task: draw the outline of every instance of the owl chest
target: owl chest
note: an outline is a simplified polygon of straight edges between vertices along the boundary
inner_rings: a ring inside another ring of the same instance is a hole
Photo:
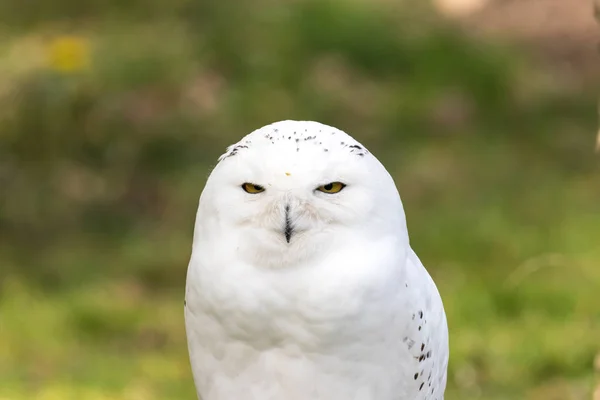
[[[421,349],[416,345],[410,346],[402,340],[413,321],[412,313],[405,313],[412,308],[410,297],[404,299],[398,290],[378,284],[358,284],[355,279],[333,282],[316,281],[311,285],[302,285],[302,279],[294,284],[246,277],[208,286],[209,279],[200,279],[188,287],[186,318],[191,357],[197,379],[202,381],[203,399],[216,400],[247,398],[266,399],[293,399],[296,394],[301,399],[368,399],[387,400],[416,399],[428,385],[414,379],[415,372],[427,376],[414,352]],[[252,389],[258,392],[248,397],[243,392],[257,382],[262,382]],[[370,287],[378,288],[378,296],[371,292]],[[422,333],[415,324],[415,334]]]
[[[339,342],[345,338],[349,343],[361,338],[370,338],[378,342],[380,336],[390,332],[390,320],[399,320],[398,310],[391,305],[399,303],[390,300],[397,295],[396,288],[385,284],[385,281],[374,281],[359,274],[346,274],[340,277],[333,277],[308,271],[296,275],[254,271],[239,267],[237,273],[231,274],[236,268],[228,266],[228,277],[216,270],[198,269],[188,280],[187,303],[193,313],[201,315],[220,337],[228,337],[248,343],[257,348],[278,346],[282,343],[292,343],[308,349]],[[327,272],[324,267],[317,272]]]

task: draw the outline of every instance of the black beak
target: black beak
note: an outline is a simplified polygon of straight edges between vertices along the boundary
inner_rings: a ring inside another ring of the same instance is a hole
[[[285,223],[284,232],[287,243],[290,243],[291,238],[293,234],[293,228],[290,217],[289,213],[290,211],[290,206],[286,204],[285,211]]]

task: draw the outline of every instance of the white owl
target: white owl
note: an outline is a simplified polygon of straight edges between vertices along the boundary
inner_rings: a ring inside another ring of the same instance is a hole
[[[409,400],[444,399],[449,351],[447,322],[441,298],[435,284],[410,245],[402,202],[392,178],[381,163],[362,145],[341,130],[315,122],[281,121],[256,130],[228,149],[212,172],[200,197],[185,293],[185,319],[191,365],[198,396],[203,400]]]

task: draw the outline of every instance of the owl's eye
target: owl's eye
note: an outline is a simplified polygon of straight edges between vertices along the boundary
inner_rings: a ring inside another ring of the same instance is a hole
[[[316,189],[318,190],[325,193],[332,194],[337,193],[344,189],[346,185],[340,182],[332,182],[325,185],[320,186]]]
[[[262,186],[250,183],[245,183],[240,186],[242,187],[244,191],[251,194],[255,194],[263,192],[265,190]]]

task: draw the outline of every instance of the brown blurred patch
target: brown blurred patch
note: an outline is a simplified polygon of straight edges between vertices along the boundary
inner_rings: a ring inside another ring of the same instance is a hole
[[[589,393],[586,395],[586,390],[583,386],[574,384],[562,379],[555,379],[557,380],[550,381],[533,388],[527,392],[526,398],[532,400],[572,400],[585,399]]]
[[[531,55],[561,74],[567,74],[576,78],[582,84],[598,81],[598,28],[594,16],[594,3],[589,0],[489,0],[481,7],[474,8],[473,12],[461,14],[460,21],[473,34],[514,42],[524,45]]]

